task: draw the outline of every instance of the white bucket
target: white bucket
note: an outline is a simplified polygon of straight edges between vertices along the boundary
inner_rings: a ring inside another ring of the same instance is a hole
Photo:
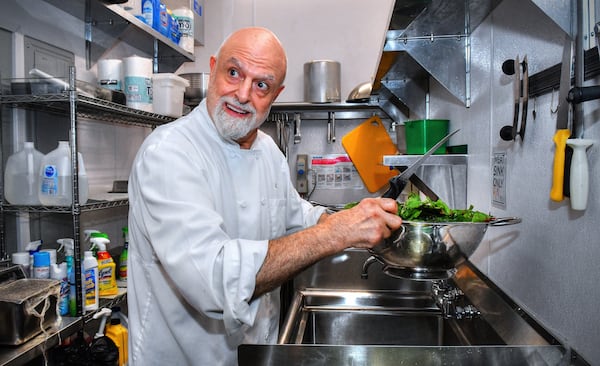
[[[177,75],[170,73],[158,73],[153,75],[152,79],[153,87],[153,109],[155,113],[173,117],[180,117],[183,112],[183,105],[185,88],[189,86],[189,81]]]
[[[122,79],[122,61],[119,59],[104,59],[98,61],[98,82],[99,86],[109,89],[114,90],[123,90]]]

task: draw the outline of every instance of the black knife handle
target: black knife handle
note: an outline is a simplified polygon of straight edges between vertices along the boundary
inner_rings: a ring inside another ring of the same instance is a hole
[[[600,98],[600,86],[590,86],[588,87],[575,87],[571,89],[568,93],[567,98],[567,102],[575,104],[581,103],[587,101],[598,99]]]

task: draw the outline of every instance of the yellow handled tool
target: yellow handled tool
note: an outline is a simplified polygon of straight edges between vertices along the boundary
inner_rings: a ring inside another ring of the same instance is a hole
[[[561,73],[559,91],[559,97],[556,126],[556,132],[553,138],[555,144],[555,148],[553,168],[552,187],[550,193],[551,200],[556,201],[562,201],[564,197],[563,191],[564,187],[565,157],[566,141],[570,136],[571,132],[569,128],[569,116],[570,104],[567,100],[568,93],[571,88],[571,79],[573,47],[573,43],[570,37],[566,34],[561,67]]]
[[[569,129],[560,129],[562,130],[557,130],[553,138],[555,144],[555,148],[553,168],[552,187],[550,193],[550,198],[554,201],[562,201],[564,197],[563,193],[564,183],[565,159],[566,142],[571,133]]]

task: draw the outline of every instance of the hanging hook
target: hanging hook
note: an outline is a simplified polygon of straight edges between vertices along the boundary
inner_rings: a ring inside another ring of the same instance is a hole
[[[555,109],[553,110],[552,106],[554,103],[554,99],[555,89],[552,89],[551,99],[550,110],[551,114],[555,114],[559,111],[558,110],[560,103],[560,99],[558,102]]]

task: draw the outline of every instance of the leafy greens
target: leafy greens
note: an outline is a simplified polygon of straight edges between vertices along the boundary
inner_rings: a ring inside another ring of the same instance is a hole
[[[411,193],[406,201],[398,204],[398,214],[402,219],[410,221],[437,222],[487,222],[493,219],[492,216],[479,211],[474,210],[472,205],[467,209],[451,209],[446,203],[439,199],[435,202],[429,198],[422,200],[419,195],[415,193]],[[357,201],[345,205],[345,208],[350,208],[356,205]]]

